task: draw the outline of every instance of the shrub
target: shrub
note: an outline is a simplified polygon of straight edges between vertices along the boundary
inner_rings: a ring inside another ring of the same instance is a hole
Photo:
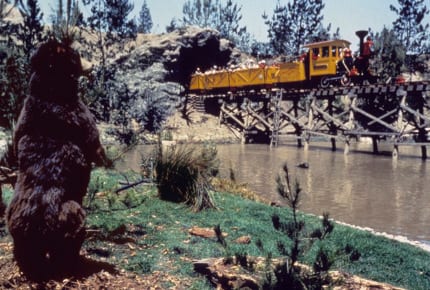
[[[263,288],[268,289],[320,289],[329,282],[329,277],[327,274],[333,262],[320,243],[319,247],[315,256],[312,269],[304,269],[297,264],[298,260],[311,246],[316,241],[323,241],[333,231],[334,225],[329,219],[328,213],[324,213],[321,228],[314,229],[311,233],[307,233],[305,222],[298,217],[298,209],[302,191],[297,179],[293,187],[291,186],[290,177],[287,164],[283,167],[284,174],[276,179],[278,192],[286,201],[292,212],[292,220],[284,223],[277,214],[272,216],[272,223],[275,229],[288,237],[286,242],[279,240],[277,244],[278,251],[286,257],[285,263],[280,264],[275,267],[273,275],[268,273],[266,283]]]
[[[208,208],[214,208],[215,206],[210,193],[211,187],[210,183],[211,179],[218,170],[218,166],[217,151],[213,147],[205,146],[199,149],[194,146],[187,145],[173,146],[166,148],[159,145],[159,153],[157,157],[155,169],[156,171],[156,180],[158,188],[158,194],[161,199],[177,202],[184,202],[190,205],[197,211]]]

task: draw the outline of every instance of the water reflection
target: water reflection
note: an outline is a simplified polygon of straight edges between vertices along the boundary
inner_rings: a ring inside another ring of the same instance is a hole
[[[335,219],[348,223],[394,234],[404,235],[412,239],[430,241],[430,191],[427,187],[430,183],[430,177],[428,165],[420,159],[420,153],[418,149],[401,148],[400,159],[393,160],[389,151],[385,156],[368,154],[371,150],[371,144],[352,144],[350,155],[344,155],[341,149],[332,153],[327,144],[313,144],[308,151],[291,146],[281,146],[274,148],[264,145],[218,145],[218,154],[221,161],[221,175],[227,178],[232,167],[238,182],[246,182],[253,189],[267,199],[282,203],[276,192],[275,178],[279,174],[284,163],[288,163],[291,175],[299,181],[304,191],[301,207],[303,211],[319,215],[326,211]],[[127,160],[127,167],[137,167],[136,158],[140,161],[140,154],[134,153]],[[303,169],[295,166],[302,162],[309,162],[309,169]]]

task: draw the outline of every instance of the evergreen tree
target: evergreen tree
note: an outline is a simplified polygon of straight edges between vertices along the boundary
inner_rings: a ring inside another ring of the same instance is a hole
[[[128,1],[130,0],[105,0],[106,6],[106,10],[105,11],[106,15],[104,21],[107,23],[108,33],[114,34],[121,38],[135,38],[137,30],[136,24],[133,19],[129,20],[128,18],[134,7],[135,6]]]
[[[221,4],[220,0],[188,0],[183,7],[183,14],[182,23],[184,26],[189,25],[195,25],[201,27],[210,27],[220,32],[220,36],[231,41],[243,50],[250,52],[252,39],[250,34],[247,31],[246,27],[241,27],[239,23],[242,18],[241,11],[241,7],[236,4],[233,0],[227,0],[226,5]]]
[[[242,28],[239,24],[242,18],[241,7],[239,6],[231,0],[228,0],[225,6],[220,6],[219,13],[219,23],[216,28],[220,33],[222,37],[228,39],[234,43],[243,50],[249,52],[251,51],[251,41],[252,43],[251,35],[247,31],[246,27],[242,26]]]
[[[322,24],[322,22],[318,27],[315,34],[310,37],[309,41],[311,42],[315,42],[328,40],[333,39],[338,39],[340,38],[340,34],[339,29],[338,27],[335,32],[332,35],[330,32],[331,28],[331,24],[330,24],[326,27],[325,28]]]
[[[123,44],[129,40],[135,39],[137,30],[137,26],[133,20],[128,20],[129,15],[133,9],[133,5],[129,3],[129,0],[83,0],[84,5],[91,5],[91,13],[87,19],[87,22],[90,28],[94,30],[97,36],[97,40],[95,49],[99,51],[101,67],[105,67],[109,47],[115,44],[123,47]],[[89,51],[94,51],[93,44],[89,43]]]
[[[216,29],[219,23],[219,10],[220,4],[219,0],[187,0],[183,6],[183,16],[182,21],[184,26],[189,25],[193,25],[201,27],[210,27]]]
[[[26,79],[28,79],[28,65],[25,58],[23,58],[17,55],[8,56],[4,66],[0,66],[0,126],[4,127],[13,131],[16,122],[24,100],[27,90]]]
[[[179,28],[179,26],[178,22],[176,18],[174,18],[170,21],[169,25],[166,26],[166,32],[169,33],[174,31],[174,30]]]
[[[282,5],[278,2],[274,10],[271,21],[268,16],[265,12],[262,16],[265,21],[265,24],[269,26],[268,33],[269,43],[270,49],[270,53],[275,54],[287,54],[289,51],[287,44],[288,42],[288,35],[291,34],[290,28],[287,22],[287,7]]]
[[[25,4],[21,3],[19,7],[19,11],[24,21],[16,26],[16,34],[17,38],[22,44],[22,49],[25,56],[29,59],[32,51],[36,45],[44,40],[44,28],[42,22],[43,14],[40,9],[37,0],[27,0]]]
[[[404,63],[405,57],[406,48],[402,43],[396,36],[395,32],[384,27],[382,31],[374,35],[374,55],[375,63],[378,65],[377,70],[378,75],[384,80],[394,77],[400,74]]]
[[[134,93],[130,92],[127,87],[117,85],[116,70],[118,69],[114,66],[108,66],[107,61],[108,57],[112,57],[120,51],[126,50],[126,44],[135,39],[137,35],[137,26],[134,20],[129,20],[129,16],[133,9],[133,5],[127,0],[84,0],[84,5],[91,5],[91,13],[87,19],[88,26],[94,31],[96,38],[96,42],[86,42],[88,52],[90,57],[92,52],[94,57],[98,57],[99,66],[93,70],[92,76],[87,79],[83,79],[81,89],[91,100],[89,107],[95,114],[98,119],[108,122],[122,122],[125,120],[124,116],[118,113],[121,109],[117,106],[125,99],[129,99]],[[128,104],[125,101],[124,105]]]
[[[138,32],[141,33],[150,33],[153,26],[153,23],[150,11],[147,5],[147,4],[146,0],[143,3],[141,10],[139,14],[139,19]]]
[[[235,38],[246,32],[246,27],[239,27],[239,23],[242,18],[241,12],[241,8],[231,0],[228,0],[225,6],[220,9],[219,14],[220,22],[219,20],[218,30],[224,38],[233,40]]]
[[[429,24],[423,24],[424,17],[429,14],[429,11],[425,4],[425,0],[398,0],[399,7],[395,7],[394,5],[390,5],[390,9],[397,14],[398,18],[393,23],[393,29],[397,37],[405,46],[408,53],[415,54],[423,53],[429,38],[428,30],[429,28]]]
[[[323,18],[322,11],[325,6],[322,0],[293,0],[286,5],[282,5],[278,2],[275,8],[274,13],[271,20],[265,13],[263,16],[268,27],[269,42],[275,54],[281,54],[298,55],[300,52],[300,47],[307,42],[312,40],[318,32],[318,30],[321,25]]]

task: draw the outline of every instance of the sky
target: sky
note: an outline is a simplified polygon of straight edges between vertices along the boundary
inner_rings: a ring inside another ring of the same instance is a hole
[[[354,44],[358,43],[358,39],[355,35],[355,31],[360,30],[368,30],[370,27],[374,32],[378,32],[382,30],[384,26],[391,27],[393,22],[396,18],[396,14],[389,9],[390,3],[398,7],[398,0],[324,0],[325,6],[323,10],[324,20],[324,26],[332,23],[332,33],[339,26],[342,39],[348,40]],[[242,17],[241,25],[246,26],[248,30],[257,40],[262,41],[267,40],[267,26],[262,18],[262,14],[265,12],[271,17],[278,0],[234,0],[241,7]],[[173,18],[181,19],[182,13],[182,7],[186,0],[146,0],[148,6],[153,20],[153,33],[162,33]],[[40,0],[39,3],[45,15],[45,20],[52,12],[52,7],[55,7],[57,0]],[[132,0],[129,2],[134,3],[134,9],[133,13],[137,18],[144,0]],[[81,8],[84,12],[89,13],[90,7],[85,7],[80,4]],[[288,0],[279,0],[281,4],[288,3]],[[430,9],[430,0],[426,0],[426,4]],[[427,22],[429,22],[430,16],[427,15]]]

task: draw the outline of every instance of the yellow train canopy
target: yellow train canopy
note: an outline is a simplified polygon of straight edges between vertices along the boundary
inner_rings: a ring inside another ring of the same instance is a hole
[[[317,42],[311,43],[304,45],[305,48],[313,48],[327,46],[347,47],[349,47],[351,43],[349,41],[341,39],[336,39],[334,40],[330,40]]]

